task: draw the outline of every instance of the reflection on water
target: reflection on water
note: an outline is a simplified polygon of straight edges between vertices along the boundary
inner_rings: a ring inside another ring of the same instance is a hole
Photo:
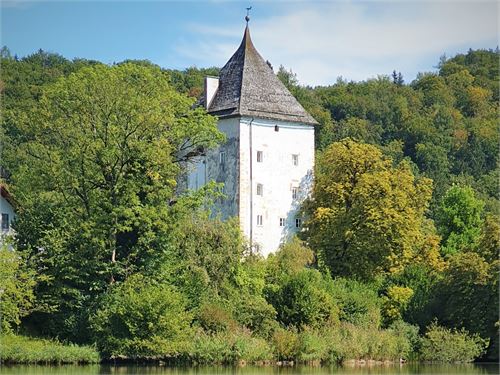
[[[469,374],[499,374],[499,364],[488,364],[438,365],[406,364],[401,366],[397,365],[364,367],[349,367],[327,366],[315,367],[307,366],[285,367],[277,367],[273,366],[261,367],[248,366],[242,367],[206,366],[192,367],[135,366],[121,366],[99,365],[75,366],[0,366],[0,375],[102,375],[106,374],[113,375],[205,375],[227,375],[231,374],[246,375],[269,375],[273,374],[294,375],[324,375],[328,374],[343,375],[351,375],[378,374],[382,375],[401,374],[417,374],[421,375],[430,374],[434,375]]]

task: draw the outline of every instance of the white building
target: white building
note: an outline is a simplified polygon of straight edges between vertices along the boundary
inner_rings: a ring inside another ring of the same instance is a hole
[[[247,24],[241,45],[221,70],[219,77],[206,77],[205,92],[201,102],[210,114],[218,117],[218,127],[227,137],[226,143],[217,149],[208,151],[194,167],[188,178],[188,187],[196,190],[211,180],[224,183],[224,192],[227,198],[217,203],[217,210],[223,218],[238,216],[241,228],[252,246],[266,256],[275,250],[294,233],[300,230],[301,220],[298,210],[301,202],[310,190],[314,160],[314,127],[317,123],[304,109],[276,76],[271,68],[253,46]]]
[[[4,185],[0,183],[0,243],[0,247],[3,243],[5,237],[13,234],[13,231],[11,227],[12,222],[15,216],[14,209],[14,201],[12,197]]]

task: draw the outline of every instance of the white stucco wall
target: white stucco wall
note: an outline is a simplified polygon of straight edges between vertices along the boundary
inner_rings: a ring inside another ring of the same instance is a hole
[[[258,246],[261,253],[266,256],[277,250],[281,242],[285,241],[299,229],[294,227],[301,201],[309,194],[312,182],[312,173],[314,165],[314,127],[310,125],[271,120],[244,118],[219,119],[218,127],[227,137],[226,142],[218,148],[210,151],[194,165],[188,176],[188,188],[197,190],[210,180],[224,183],[227,198],[217,202],[214,211],[224,219],[234,216],[239,216],[241,230],[251,243]],[[220,152],[225,152],[225,166],[220,165]],[[292,190],[295,187],[299,189],[297,199],[292,199]],[[262,196],[257,194],[257,184],[262,184],[263,192]],[[263,162],[257,162],[257,151],[262,151]],[[292,155],[298,155],[298,165],[294,165]],[[257,215],[262,215],[262,225],[257,224]],[[285,218],[285,225],[280,227],[280,218]],[[279,131],[274,131],[277,124]]]
[[[0,194],[0,213],[3,214],[8,214],[9,216],[9,230],[2,230],[0,227],[0,245],[2,245],[3,241],[3,237],[13,234],[13,230],[11,228],[12,223],[15,217],[15,213],[13,208],[11,204],[2,196]],[[1,215],[0,218],[1,220]]]
[[[277,249],[282,241],[286,241],[292,234],[296,232],[295,221],[301,201],[309,194],[312,182],[312,174],[314,163],[314,127],[309,125],[259,119],[242,118],[240,129],[240,221],[242,230],[248,238],[252,238],[253,244],[258,244],[262,254],[266,256]],[[263,151],[263,162],[257,162],[257,151]],[[292,200],[292,190],[295,187],[299,189],[297,198]],[[262,196],[257,195],[257,184],[262,184],[263,190]],[[298,155],[298,165],[293,164],[292,155]],[[262,215],[262,225],[257,224],[257,215]],[[285,218],[285,225],[280,227],[280,218]],[[250,147],[252,151],[252,162],[250,162]],[[277,124],[279,131],[274,131]],[[250,164],[253,170],[250,174]]]

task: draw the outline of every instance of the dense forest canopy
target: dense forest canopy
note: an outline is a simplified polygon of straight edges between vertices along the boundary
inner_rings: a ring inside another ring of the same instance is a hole
[[[436,72],[421,73],[410,83],[399,73],[359,82],[338,81],[329,86],[313,87],[301,86],[293,72],[281,67],[276,74],[319,124],[316,130],[317,161],[313,194],[303,205],[304,231],[266,259],[250,252],[235,220],[223,222],[209,214],[211,201],[221,198],[219,186],[210,185],[199,191],[178,195],[177,181],[189,158],[224,141],[213,117],[192,105],[202,92],[204,76],[218,74],[218,68],[176,70],[164,69],[148,61],[129,60],[110,66],[97,61],[67,58],[40,50],[26,57],[13,56],[5,46],[1,51],[2,139],[2,183],[7,185],[18,204],[12,250],[0,250],[0,282],[4,287],[1,328],[2,333],[54,338],[81,344],[95,344],[104,358],[172,358],[200,362],[283,360],[336,362],[354,358],[390,359],[409,358],[449,361],[498,358],[499,177],[499,50],[475,50],[440,60]]]

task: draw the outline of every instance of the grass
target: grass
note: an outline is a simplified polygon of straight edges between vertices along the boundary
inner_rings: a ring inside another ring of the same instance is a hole
[[[9,334],[1,337],[0,342],[0,360],[2,363],[17,364],[74,364],[97,363],[101,360],[99,354],[93,347],[87,346],[80,346],[73,344],[63,344],[56,341],[43,339],[37,339],[21,336]]]

